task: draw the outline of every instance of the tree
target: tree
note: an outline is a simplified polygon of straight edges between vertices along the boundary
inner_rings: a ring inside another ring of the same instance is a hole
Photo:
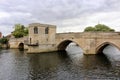
[[[7,44],[9,40],[5,37],[4,37],[0,39],[0,43],[3,44]]]
[[[84,29],[86,30],[83,30],[87,32],[90,31],[95,31],[95,28],[90,26]]]
[[[101,31],[105,32],[114,31],[114,29],[112,29],[109,27],[103,24],[97,24],[96,26],[95,24],[96,31]]]
[[[115,30],[110,28],[110,27],[107,26],[103,24],[98,24],[96,25],[94,26],[96,27],[86,27],[84,31],[85,32],[89,32],[92,31],[90,32],[96,31],[109,32],[114,32]]]
[[[29,35],[28,34],[28,28],[26,27],[23,26],[25,25],[17,24],[15,25],[15,29],[12,34],[14,34],[12,35],[16,37],[14,38],[19,38],[25,36]]]
[[[24,30],[24,36],[27,36],[28,34],[28,27],[25,27]]]

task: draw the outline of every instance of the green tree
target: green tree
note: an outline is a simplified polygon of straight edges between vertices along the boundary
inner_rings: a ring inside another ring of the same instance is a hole
[[[9,40],[5,37],[4,37],[0,39],[0,43],[3,44],[7,44]]]
[[[95,28],[90,26],[84,29],[86,30],[83,30],[87,32],[90,31],[95,31]]]
[[[24,30],[24,36],[27,36],[28,34],[28,27],[25,27]]]
[[[14,38],[19,38],[25,36],[29,35],[28,34],[28,28],[23,25],[19,24],[16,24],[15,27],[15,29],[12,34],[14,34],[12,35],[16,37]]]
[[[96,25],[94,26],[96,27],[86,27],[84,31],[84,32],[88,32],[93,31],[91,32],[95,31],[98,32],[96,31],[109,32],[114,32],[115,30],[110,28],[110,27],[107,26],[103,24],[98,24]]]

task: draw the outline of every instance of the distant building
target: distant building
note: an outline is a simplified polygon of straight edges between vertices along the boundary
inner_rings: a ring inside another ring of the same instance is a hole
[[[8,38],[6,39],[10,39],[12,36],[12,34],[10,34],[4,37]]]
[[[0,31],[0,38],[2,38],[2,33]]]

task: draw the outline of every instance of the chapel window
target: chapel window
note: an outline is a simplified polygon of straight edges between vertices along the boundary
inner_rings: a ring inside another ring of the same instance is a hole
[[[49,30],[49,28],[47,26],[45,29],[45,34],[48,34]]]
[[[38,34],[38,27],[34,27],[34,34]]]

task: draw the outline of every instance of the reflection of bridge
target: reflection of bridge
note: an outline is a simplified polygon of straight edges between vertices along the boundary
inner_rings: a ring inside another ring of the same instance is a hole
[[[52,25],[42,24],[36,23],[34,23],[29,25],[29,29],[28,46],[28,53],[34,53],[45,52],[61,50],[65,50],[65,48],[70,44],[68,43],[74,42],[78,45],[83,49],[84,54],[94,54],[101,53],[101,52],[106,46],[110,44],[110,45],[114,45],[115,46],[119,49],[120,49],[120,33],[118,32],[90,32],[74,33],[56,33],[56,26]]]

